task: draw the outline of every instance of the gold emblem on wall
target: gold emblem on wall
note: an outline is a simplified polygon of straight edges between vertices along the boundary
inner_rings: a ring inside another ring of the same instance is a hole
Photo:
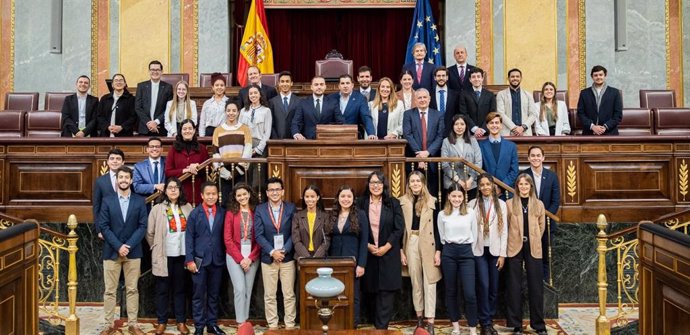
[[[280,178],[281,178],[281,175],[280,170],[278,164],[273,164],[273,167],[271,171],[271,177]]]
[[[104,160],[103,160],[99,170],[99,175],[102,176],[108,173],[109,169],[109,168],[106,161]]]
[[[402,183],[401,176],[402,176],[401,172],[401,168],[400,164],[394,164],[393,167],[393,171],[391,175],[392,183],[391,182],[391,187],[392,195],[397,198],[401,196]]]
[[[683,197],[683,201],[686,201],[686,196],[688,193],[688,165],[685,160],[686,159],[683,159],[679,167],[678,174],[678,184],[679,192],[682,196]]]
[[[576,202],[575,196],[577,195],[577,180],[576,167],[572,160],[570,161],[567,167],[567,173],[566,171],[567,179],[567,193],[571,198],[571,202]]]

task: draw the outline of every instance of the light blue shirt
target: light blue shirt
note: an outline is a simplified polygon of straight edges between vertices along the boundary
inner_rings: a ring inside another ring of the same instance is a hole
[[[121,195],[118,191],[118,198],[122,215],[123,221],[126,221],[126,217],[129,205],[129,204],[131,193],[129,195],[125,196]]]

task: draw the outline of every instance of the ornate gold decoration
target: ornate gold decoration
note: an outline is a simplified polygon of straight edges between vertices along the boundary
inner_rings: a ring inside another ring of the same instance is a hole
[[[480,14],[481,6],[481,0],[475,0],[475,49],[476,57],[475,64],[480,64],[481,46],[481,33],[480,29],[481,25],[481,12]]]
[[[15,15],[16,17],[15,8],[15,1],[13,0],[10,3],[10,13],[11,11],[10,20],[10,51],[9,55],[10,59],[6,61],[9,65],[9,90],[10,92],[14,90],[14,70],[15,56]]]
[[[194,1],[193,17],[194,35],[193,33],[194,49],[193,47],[194,53],[194,57],[192,73],[192,77],[194,81],[198,81],[198,58],[199,50],[198,45],[199,35],[198,12],[198,7],[199,1]],[[232,85],[229,82],[228,85]]]
[[[393,166],[393,170],[391,178],[392,181],[391,186],[392,195],[397,198],[401,196],[402,194],[401,189],[402,191],[402,174],[400,164],[394,164]]]
[[[97,83],[98,67],[98,0],[92,0],[91,5],[91,80]],[[91,86],[91,92],[94,96],[98,96],[98,84]]]
[[[575,196],[577,193],[577,179],[576,168],[572,160],[571,160],[567,168],[567,179],[566,184],[567,182],[567,190],[572,202],[575,202]]]
[[[280,178],[280,170],[277,164],[274,164],[273,167],[273,169],[271,173],[271,176],[276,178]]]
[[[597,220],[597,226],[598,230],[597,238],[598,268],[597,282],[599,303],[599,315],[596,320],[595,327],[597,335],[610,335],[610,328],[608,319],[606,315],[607,281],[606,256],[607,235],[605,231],[607,229],[608,225],[606,218],[603,214],[600,214]]]
[[[100,176],[107,174],[109,170],[109,168],[106,161],[104,160],[101,165],[99,173],[100,173]]]
[[[671,89],[671,62],[670,39],[670,0],[666,0],[668,1],[664,1],[665,5],[665,25],[664,23],[665,29],[665,44],[666,48],[665,57],[666,82],[667,89]]]
[[[577,0],[578,2],[578,59],[580,67],[579,72],[580,89],[584,89],[586,86],[586,23],[586,13],[585,0]]]
[[[679,192],[683,197],[683,201],[686,201],[686,196],[688,193],[688,165],[685,160],[684,158],[681,162],[678,173],[679,183],[678,188],[679,186]]]

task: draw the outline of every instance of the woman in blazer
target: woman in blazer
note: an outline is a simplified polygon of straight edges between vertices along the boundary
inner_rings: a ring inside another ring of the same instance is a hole
[[[166,105],[164,126],[167,132],[167,137],[175,137],[177,134],[181,126],[181,122],[186,119],[197,120],[197,109],[196,102],[190,98],[188,91],[189,86],[186,81],[180,81],[174,86],[175,94],[172,100],[168,101]]]
[[[499,277],[499,272],[503,267],[507,248],[508,226],[506,203],[498,197],[493,178],[489,173],[481,173],[478,178],[478,187],[481,194],[467,204],[474,209],[477,216],[478,230],[477,241],[474,250],[477,281],[478,318],[482,328],[482,334],[495,334],[496,332],[493,326],[492,319],[496,312]]]
[[[390,78],[384,77],[379,80],[379,86],[373,101],[369,102],[369,107],[373,121],[374,128],[379,139],[397,139],[402,137],[402,125],[404,109],[403,102],[397,99],[397,95],[393,94],[394,84]]]
[[[530,325],[539,334],[547,334],[543,314],[543,273],[541,240],[545,229],[545,209],[543,203],[537,198],[533,178],[524,172],[518,176],[515,187],[519,196],[508,200],[507,204],[509,223],[508,229],[507,262],[507,279],[506,304],[507,309],[506,314],[508,327],[513,327],[514,333],[522,333],[522,300],[523,264],[526,271],[526,278],[528,290]]]
[[[478,143],[474,136],[470,136],[469,123],[467,117],[461,114],[456,114],[452,119],[453,126],[450,130],[447,138],[443,140],[441,151],[441,157],[460,157],[473,164],[480,167],[482,166],[482,154]],[[444,189],[449,189],[454,184],[460,185],[463,189],[467,191],[467,200],[473,200],[476,196],[476,180],[477,172],[461,163],[455,163],[443,162],[442,164]]]
[[[416,103],[414,95],[414,91],[412,87],[414,80],[414,74],[407,70],[403,70],[400,77],[401,90],[397,91],[396,95],[399,101],[403,103],[404,110],[408,110],[416,107]]]
[[[127,89],[127,85],[125,77],[121,74],[115,74],[112,78],[112,83],[113,91],[101,97],[97,112],[98,118],[97,122],[100,137],[124,137],[133,136],[133,131],[137,118],[135,111],[135,98]]]
[[[330,243],[330,238],[326,231],[326,227],[329,221],[329,214],[325,212],[319,188],[315,184],[310,184],[302,191],[302,210],[295,214],[292,221],[292,238],[294,253],[294,257],[297,259],[305,257],[326,257]]]
[[[252,289],[256,273],[259,265],[260,247],[255,239],[253,213],[258,200],[256,195],[246,183],[240,183],[235,185],[228,201],[227,210],[224,221],[224,242],[226,250],[226,265],[232,282],[234,295],[234,304],[237,324],[240,325],[248,320]]]
[[[565,102],[555,99],[556,87],[552,82],[545,82],[542,87],[540,101],[536,103],[537,110],[539,110],[539,116],[537,121],[535,124],[535,129],[538,136],[561,136],[570,134],[571,128],[569,123],[568,110]]]
[[[333,207],[329,224],[327,230],[331,235],[331,242],[329,250],[329,256],[351,256],[356,258],[356,277],[354,282],[355,298],[354,296],[355,312],[355,318],[354,322],[355,328],[359,324],[360,308],[360,299],[359,295],[360,287],[360,278],[364,275],[367,261],[367,243],[369,239],[368,221],[365,213],[354,206],[355,201],[353,189],[349,185],[344,185],[340,187],[335,196],[336,200]]]
[[[185,270],[185,234],[187,219],[193,207],[187,202],[179,180],[174,177],[167,179],[164,188],[165,192],[161,197],[161,202],[154,206],[149,214],[146,239],[151,248],[152,272],[156,281],[156,312],[158,324],[155,328],[155,334],[164,334],[168,318],[169,296],[173,295],[173,306],[178,332],[188,335],[189,331],[185,324],[186,318],[186,289],[188,275]]]
[[[172,177],[178,177],[186,173],[194,174],[195,178],[189,178],[182,183],[185,194],[189,195],[193,206],[202,202],[200,188],[205,180],[205,176],[198,171],[198,166],[209,158],[207,149],[204,145],[198,142],[196,129],[194,121],[187,119],[182,121],[180,131],[177,135],[175,141],[172,146],[168,151],[168,155],[166,159],[165,173],[167,178]]]
[[[408,183],[405,194],[400,198],[400,203],[405,225],[401,255],[401,263],[411,278],[413,303],[417,317],[417,327],[424,327],[424,316],[427,320],[427,330],[433,335],[435,331],[433,327],[436,307],[436,284],[442,277],[440,267],[441,245],[436,222],[437,217],[435,204],[436,200],[429,192],[426,183],[426,179],[423,173],[419,171],[412,171],[408,177]]]
[[[369,224],[368,255],[367,265],[364,279],[364,291],[369,294],[371,305],[374,312],[374,325],[376,329],[387,329],[394,310],[396,292],[400,291],[402,283],[401,273],[400,244],[403,233],[404,221],[401,208],[398,200],[390,196],[388,183],[383,173],[378,170],[369,174],[368,181],[363,196],[358,199],[358,208],[367,215]]]

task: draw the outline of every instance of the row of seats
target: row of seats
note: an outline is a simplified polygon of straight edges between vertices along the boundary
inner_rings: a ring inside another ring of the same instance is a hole
[[[638,136],[653,135],[690,135],[690,108],[656,108],[652,109],[638,108],[624,108],[623,113],[623,120],[619,127],[620,135]],[[6,110],[0,112],[0,137],[60,137],[61,131],[61,113],[57,111],[46,110],[40,111]],[[569,118],[573,134],[577,135],[582,133],[582,125],[577,117],[575,109],[570,109]]]

